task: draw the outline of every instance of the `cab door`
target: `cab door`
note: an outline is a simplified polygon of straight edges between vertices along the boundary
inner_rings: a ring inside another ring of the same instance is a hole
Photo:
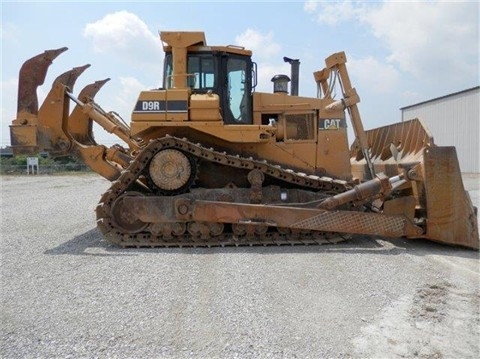
[[[222,105],[222,112],[225,124],[252,124],[251,91],[251,77],[252,79],[251,61],[251,57],[231,54],[223,54],[221,62],[222,73],[220,77],[224,84],[220,89],[220,94]]]

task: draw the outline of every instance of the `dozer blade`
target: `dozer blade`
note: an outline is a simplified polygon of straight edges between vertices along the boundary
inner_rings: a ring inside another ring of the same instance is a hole
[[[418,118],[413,120],[407,121],[377,128],[366,131],[368,145],[370,153],[370,157],[377,173],[382,172],[389,177],[399,174],[399,167],[411,164],[421,163],[423,156],[423,149],[434,145],[434,139]],[[351,153],[352,173],[354,177],[361,179],[365,179],[368,168],[363,153],[360,148],[357,140],[351,145]]]
[[[93,121],[89,116],[84,113],[81,105],[77,105],[69,116],[68,123],[68,131],[76,141],[86,145],[97,145],[94,139],[92,127]],[[77,98],[84,103],[94,99],[95,96],[105,83],[109,81],[110,77],[106,79],[97,81],[87,85],[83,88]]]
[[[423,225],[424,233],[419,236],[413,236],[408,238],[423,238],[442,243],[475,249],[479,250],[479,235],[476,208],[472,205],[469,194],[464,189],[456,152],[454,147],[444,147],[436,146],[432,136],[418,119],[403,122],[366,131],[372,161],[376,172],[383,172],[390,177],[403,174],[409,181],[409,185],[403,191],[403,198],[397,198],[385,203],[385,214],[402,213],[411,213],[415,220]],[[368,169],[362,152],[358,150],[358,144],[354,142],[351,149],[352,174],[361,179],[368,177]]]
[[[463,184],[455,147],[432,147],[424,150],[424,161],[427,220],[427,232],[425,237],[434,241],[479,249],[479,235],[476,208],[472,204],[469,193],[465,191]]]
[[[19,73],[18,101],[17,106],[17,113],[26,112],[32,114],[38,114],[38,100],[36,91],[38,87],[44,83],[48,68],[51,64],[53,60],[68,49],[66,46],[58,49],[48,50],[41,54],[35,56],[25,62],[22,66]]]

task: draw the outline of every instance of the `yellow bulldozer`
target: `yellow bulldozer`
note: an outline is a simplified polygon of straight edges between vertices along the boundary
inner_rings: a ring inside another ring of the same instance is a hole
[[[388,237],[423,238],[442,243],[475,249],[479,248],[477,212],[463,186],[455,148],[437,146],[426,128],[416,119],[365,131],[357,105],[360,100],[350,81],[344,52],[334,53],[325,60],[325,68],[312,74],[319,90],[315,98],[298,96],[299,59],[283,58],[291,67],[291,75],[274,75],[272,93],[257,92],[257,67],[249,50],[238,46],[208,46],[203,32],[160,32],[165,52],[162,88],[140,92],[128,125],[117,113],[104,111],[94,100],[95,94],[109,79],[87,85],[76,97],[73,93],[74,82],[89,65],[73,68],[56,79],[43,104],[39,108],[36,90],[44,81],[49,66],[66,48],[45,51],[25,62],[20,70],[17,118],[11,123],[11,144],[15,154],[31,154],[45,151],[54,156],[75,155],[94,171],[113,183],[96,207],[97,225],[108,242],[125,247],[157,247],[321,244],[338,242],[354,234]],[[120,138],[124,144],[108,147],[96,143],[92,128],[94,123]],[[349,147],[346,112],[356,137]],[[335,99],[337,88],[342,98]]]

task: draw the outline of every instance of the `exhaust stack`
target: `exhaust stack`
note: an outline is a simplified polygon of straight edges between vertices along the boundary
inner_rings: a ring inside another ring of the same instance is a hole
[[[290,63],[291,67],[291,93],[289,93],[293,96],[298,96],[299,84],[299,69],[300,63],[299,59],[292,59],[287,57],[283,57],[284,61]]]

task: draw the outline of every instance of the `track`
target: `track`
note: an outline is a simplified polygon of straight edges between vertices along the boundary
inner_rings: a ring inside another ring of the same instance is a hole
[[[195,222],[186,223],[178,222],[160,231],[155,229],[154,225],[140,224],[139,230],[126,230],[117,224],[119,213],[112,212],[115,202],[121,196],[127,194],[138,186],[138,182],[145,182],[143,176],[145,170],[153,156],[160,151],[167,149],[176,149],[202,160],[222,165],[240,169],[261,171],[264,175],[281,181],[295,187],[333,194],[342,192],[349,189],[347,182],[326,177],[307,175],[251,158],[228,155],[186,140],[173,137],[167,137],[151,141],[137,156],[131,164],[102,196],[96,209],[97,225],[108,242],[125,247],[192,247],[274,245],[302,245],[336,243],[345,239],[340,234],[317,232],[312,231],[304,232],[272,227],[265,231],[251,230],[241,233],[237,231],[229,232],[229,225],[224,229],[223,224],[209,223],[210,235],[192,235],[187,228],[198,226]],[[132,228],[136,228],[136,224],[132,223]],[[141,195],[139,192],[131,195]]]

